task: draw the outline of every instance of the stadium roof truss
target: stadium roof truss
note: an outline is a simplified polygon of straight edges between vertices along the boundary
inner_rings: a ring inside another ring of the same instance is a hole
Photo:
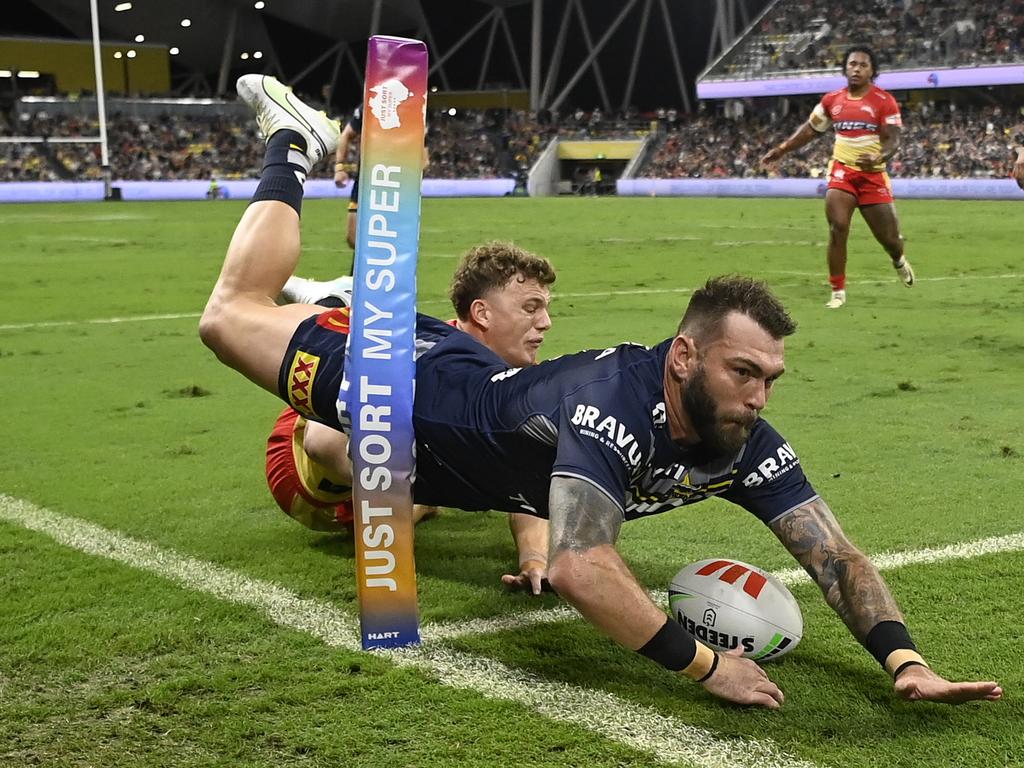
[[[644,50],[667,43],[671,73],[666,95],[689,111],[692,107],[676,35],[687,21],[681,0],[524,0],[473,0],[469,8],[479,8],[479,19],[458,19],[471,24],[459,39],[439,48],[431,27],[452,20],[447,0],[267,0],[257,9],[253,0],[133,0],[128,11],[116,11],[117,0],[98,0],[99,20],[102,39],[132,40],[144,24],[147,41],[181,48],[174,61],[190,74],[175,89],[225,94],[230,86],[230,74],[238,56],[237,41],[261,53],[263,70],[295,85],[314,75],[324,82],[323,65],[331,61],[328,98],[337,85],[342,66],[348,65],[359,83],[364,69],[352,49],[372,34],[394,34],[424,38],[432,52],[431,77],[437,77],[445,90],[482,89],[495,52],[509,55],[519,87],[529,91],[531,107],[556,110],[566,104],[580,80],[590,71],[594,78],[602,107],[609,112],[630,105]],[[713,0],[715,17],[709,59],[726,50],[749,20],[745,0]],[[89,4],[80,0],[31,0],[80,39],[91,37]],[[309,33],[309,44],[301,49],[302,66],[286,71],[269,30],[277,20]],[[623,55],[610,52],[609,40],[628,31],[633,38],[627,78],[616,80],[617,93],[612,93],[601,66],[623,66]],[[482,51],[479,68],[469,73],[445,70],[453,55],[463,49]],[[531,5],[530,40],[516,39],[508,18],[509,10]],[[570,71],[567,65],[566,40],[572,35],[585,46],[585,58]],[[542,31],[555,29],[554,42],[546,56],[542,43]],[[657,41],[651,37],[660,25]]]

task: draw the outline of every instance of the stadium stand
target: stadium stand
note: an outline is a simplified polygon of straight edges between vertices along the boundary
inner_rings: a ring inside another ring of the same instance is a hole
[[[818,0],[780,0],[767,11],[748,34],[737,44],[705,75],[706,79],[750,77],[802,71],[831,70],[838,66],[842,51],[852,44],[870,42],[877,50],[886,52],[886,69],[906,69],[1004,64],[1024,61],[1024,0],[1009,0],[999,3],[979,3],[968,0],[934,3],[917,0],[854,0],[839,4]]]
[[[256,178],[259,174],[263,154],[262,143],[252,121],[240,121],[230,116],[163,113],[149,117],[115,112],[108,121],[108,136],[113,179],[143,180]],[[547,140],[558,131],[542,125],[524,112],[512,112],[506,117],[499,111],[463,111],[454,116],[438,111],[430,117],[427,141],[431,159],[429,177],[443,179],[512,177],[528,168]],[[101,178],[98,145],[65,143],[0,144],[0,181],[92,180]],[[97,135],[99,129],[95,120],[75,115],[53,114],[43,109],[21,113],[16,120],[0,119],[0,135],[63,138]],[[312,177],[331,178],[330,167],[315,168]]]
[[[685,117],[677,130],[665,132],[652,150],[638,175],[649,178],[686,178],[823,177],[830,155],[829,136],[785,157],[777,166],[767,172],[758,163],[765,151],[798,127],[806,118],[817,99],[778,100],[776,107],[750,111],[737,101],[727,116],[724,112]],[[901,105],[904,123],[900,150],[889,168],[893,177],[970,178],[1003,178],[1008,175],[1015,156],[1014,147],[1024,144],[1024,112],[1019,104],[959,105],[955,102],[922,101]]]

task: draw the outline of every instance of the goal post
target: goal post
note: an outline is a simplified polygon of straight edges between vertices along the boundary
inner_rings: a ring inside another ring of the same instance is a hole
[[[339,414],[351,423],[350,452],[353,464],[353,494],[361,636],[363,649],[407,646],[419,642],[419,620],[413,542],[412,485],[415,467],[412,415],[415,367],[416,276],[427,84],[427,48],[420,40],[374,35],[369,42],[364,94],[353,298],[345,380],[339,393]]]

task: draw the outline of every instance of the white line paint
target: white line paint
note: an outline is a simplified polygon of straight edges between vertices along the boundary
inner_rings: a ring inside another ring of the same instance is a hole
[[[451,651],[442,647],[411,650],[391,654],[397,662],[432,671],[446,685],[471,690],[491,699],[515,701],[553,720],[574,725],[648,754],[659,763],[688,765],[703,768],[741,767],[812,768],[813,764],[785,754],[771,740],[721,739],[714,732],[691,725],[651,708],[625,700],[607,692],[582,688],[565,683],[546,680],[482,657]],[[681,691],[689,683],[680,681]]]
[[[189,313],[172,313],[89,319],[79,320],[49,321],[30,323],[6,324],[0,326],[0,331],[7,330],[42,329],[57,327],[76,326],[89,324],[100,325],[167,320],[174,320],[200,317],[200,312],[191,312]]]
[[[201,313],[189,312],[87,319],[7,324],[0,325],[0,331],[34,329],[92,324],[98,325],[123,323],[198,318]],[[694,290],[691,286],[677,288],[642,288],[587,292],[552,292],[552,298],[587,298],[609,297],[629,295],[688,294]],[[1024,278],[1023,273],[1006,273],[995,275],[959,275],[928,277],[917,277],[915,283],[984,280],[1015,280]],[[894,283],[895,278],[877,279],[847,280],[847,284],[856,285],[885,285]],[[450,305],[448,299],[427,299],[418,302],[420,306]],[[791,283],[774,285],[774,289],[803,288],[804,284]],[[788,272],[772,272],[768,274],[807,274],[811,277],[812,273]],[[821,272],[822,283],[825,277]]]
[[[802,240],[724,240],[720,241],[712,241],[711,246],[734,247],[759,246],[814,246],[818,247],[826,245],[824,241]]]
[[[719,739],[714,733],[613,694],[549,680],[517,670],[490,659],[436,645],[385,652],[399,666],[410,667],[435,676],[438,683],[494,699],[519,703],[550,719],[576,726],[649,755],[654,762],[672,765],[684,764],[698,768],[814,768],[814,764],[784,754],[771,740]],[[351,618],[327,603],[299,596],[272,583],[255,579],[219,566],[156,547],[84,521],[37,507],[30,503],[0,493],[0,518],[47,536],[68,547],[159,575],[188,588],[258,609],[279,625],[312,634],[329,646],[354,651],[359,649],[357,627]],[[680,680],[681,695],[686,695],[687,683]]]
[[[884,553],[871,557],[872,561],[880,571],[890,570],[917,564],[931,564],[971,558],[1003,552],[1024,551],[1024,532],[982,539],[971,542],[953,544],[945,547],[897,553]],[[464,634],[480,635],[493,632],[512,631],[534,625],[557,622],[580,617],[571,607],[564,605],[554,609],[539,610],[491,619],[479,619],[463,624],[446,623],[423,626],[422,636],[425,642],[454,638]],[[811,582],[810,578],[802,568],[795,568],[773,574],[788,586]],[[667,590],[652,590],[649,595],[658,606],[668,607]],[[466,626],[468,631],[461,631],[461,626]]]
[[[0,224],[22,224],[33,221],[57,224],[78,224],[96,222],[142,221],[153,220],[153,216],[126,214],[99,214],[76,216],[70,216],[66,214],[54,214],[26,212],[12,216],[0,215]]]

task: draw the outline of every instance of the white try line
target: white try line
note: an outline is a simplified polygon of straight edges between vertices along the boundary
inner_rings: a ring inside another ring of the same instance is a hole
[[[6,324],[0,324],[0,331],[40,329],[84,325],[99,325],[166,320],[191,319],[200,317],[200,312],[188,312],[86,319]],[[584,292],[552,292],[552,299],[569,298],[596,298],[635,295],[687,294],[693,291],[693,287],[678,287],[676,288],[642,288]],[[963,275],[924,277],[917,277],[915,283],[958,281],[1023,279],[1024,273],[1006,273],[994,275]],[[874,279],[848,280],[848,285],[884,285],[894,283],[894,278]],[[451,305],[447,299],[428,299],[417,302],[419,306]],[[805,288],[804,283],[774,284],[775,289]],[[819,273],[785,272],[769,272],[766,274],[817,274]],[[822,282],[825,283],[825,274],[821,273]]]
[[[936,548],[874,555],[870,559],[881,572],[911,565],[939,563],[967,559],[1003,552],[1024,551],[1024,531]],[[571,606],[561,605],[551,609],[544,609],[488,619],[475,619],[468,622],[429,624],[422,628],[421,635],[425,643],[449,639],[465,635],[476,635],[516,630],[539,624],[553,623],[581,617]],[[785,585],[791,586],[803,583],[812,584],[811,579],[801,567],[774,573]],[[649,593],[652,600],[661,607],[668,607],[668,595],[666,590],[653,590]]]
[[[586,689],[536,676],[483,657],[436,645],[384,652],[396,665],[414,668],[435,677],[437,683],[492,699],[516,702],[552,720],[570,724],[649,755],[652,761],[673,765],[683,764],[700,768],[815,768],[814,764],[789,756],[770,740],[724,738],[656,710],[603,691]],[[65,546],[164,577],[187,588],[259,610],[278,625],[313,635],[329,646],[355,652],[361,649],[355,620],[326,602],[301,597],[275,584],[143,542],[87,522],[35,506],[23,500],[0,494],[0,518],[47,536]]]

